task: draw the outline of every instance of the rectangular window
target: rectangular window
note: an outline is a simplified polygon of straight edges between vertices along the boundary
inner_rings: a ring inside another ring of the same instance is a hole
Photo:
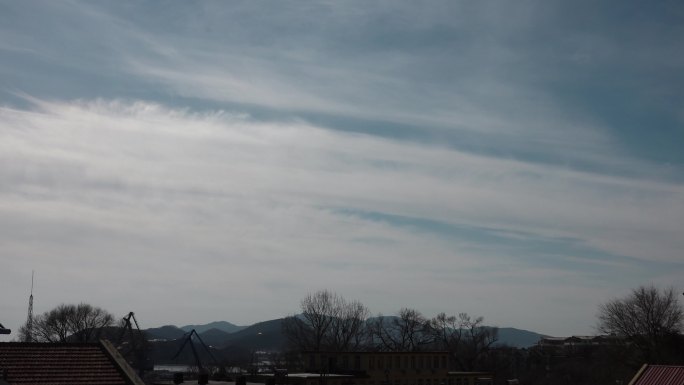
[[[378,369],[383,369],[384,367],[384,358],[383,356],[379,356],[378,359]]]
[[[418,364],[418,368],[421,369],[424,367],[424,358],[425,357],[421,356],[419,358]]]
[[[401,367],[401,366],[400,362],[401,358],[400,356],[395,356],[395,368],[397,368],[397,369]]]
[[[401,366],[405,369],[409,367],[408,362],[408,356],[404,356],[403,359],[403,366]]]
[[[375,358],[373,356],[369,356],[369,364],[368,366],[370,370],[374,370],[375,368]]]
[[[437,356],[436,355],[433,359],[433,368],[435,369],[439,368],[439,357]]]
[[[415,369],[416,365],[416,363],[415,356],[411,356],[410,361],[411,359],[411,369]]]
[[[446,369],[446,356],[442,356],[441,363],[441,367],[442,369]]]
[[[360,355],[355,355],[354,362],[354,369],[356,370],[360,370],[361,368],[361,359]]]

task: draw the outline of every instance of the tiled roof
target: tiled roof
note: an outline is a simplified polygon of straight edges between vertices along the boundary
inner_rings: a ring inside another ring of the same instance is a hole
[[[22,343],[0,343],[0,375],[5,369],[7,378],[5,380],[11,384],[70,385],[86,384],[91,385],[128,385],[139,384],[140,380],[132,372],[130,368],[109,343],[103,341],[99,343],[82,344]]]
[[[644,365],[631,382],[630,385],[684,385],[684,366],[649,365]]]

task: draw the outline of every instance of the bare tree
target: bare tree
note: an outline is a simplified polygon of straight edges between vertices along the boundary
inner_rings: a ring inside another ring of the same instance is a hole
[[[666,360],[665,356],[673,337],[678,336],[684,324],[684,313],[673,288],[661,290],[653,286],[646,287],[641,286],[633,290],[630,295],[621,299],[614,299],[600,306],[598,315],[599,323],[597,329],[601,332],[625,337],[641,352],[646,360],[653,362]]]
[[[366,322],[369,312],[367,308],[360,302],[356,300],[347,302],[340,298],[335,316],[332,321],[328,341],[329,348],[335,351],[344,351],[357,350],[366,343]]]
[[[483,317],[478,317],[474,319],[466,313],[461,313],[457,316],[448,316],[444,313],[440,313],[430,321],[431,328],[436,344],[442,349],[449,351],[456,362],[460,366],[462,370],[474,370],[478,368],[478,365],[486,355],[498,339],[498,328],[485,326]]]
[[[431,330],[430,322],[418,311],[414,309],[402,308],[395,317],[386,317],[379,315],[372,324],[372,335],[378,349],[386,351],[419,351],[430,345],[434,342],[434,334]]]
[[[301,315],[287,317],[283,324],[283,330],[289,341],[299,351],[320,351],[324,350],[343,351],[358,348],[361,343],[368,311],[366,307],[358,301],[348,301],[335,293],[326,290],[322,290],[306,296],[301,302]]]
[[[661,291],[652,286],[648,287],[642,286],[632,291],[631,295],[623,299],[615,299],[600,306],[599,313],[599,330],[605,333],[615,334],[628,337],[645,336],[652,338],[680,332],[684,319],[684,314],[673,289],[672,288]]]
[[[38,342],[88,342],[97,340],[101,334],[102,328],[107,327],[112,325],[114,319],[112,315],[106,311],[98,307],[94,307],[88,304],[81,303],[77,305],[68,304],[70,305],[63,304],[40,315],[34,316],[33,322],[32,333],[30,340]],[[19,331],[22,340],[28,340],[28,332],[25,324]]]

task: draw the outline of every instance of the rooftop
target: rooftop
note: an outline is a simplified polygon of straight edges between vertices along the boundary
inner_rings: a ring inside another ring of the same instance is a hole
[[[629,385],[684,385],[684,366],[652,365],[645,364],[635,376],[632,380]]]
[[[0,371],[5,370],[6,380],[11,384],[70,385],[84,384],[93,385],[139,385],[143,384],[130,367],[111,344],[105,341],[98,343],[68,343],[20,343],[16,342],[0,343]]]

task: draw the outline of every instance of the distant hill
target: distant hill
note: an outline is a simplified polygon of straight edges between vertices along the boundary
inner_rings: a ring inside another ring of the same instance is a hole
[[[185,331],[173,325],[166,325],[161,327],[155,328],[146,329],[145,332],[150,339],[155,339],[172,340],[180,338],[185,334]]]
[[[279,349],[283,346],[286,339],[282,332],[282,323],[283,319],[277,319],[257,323],[248,327],[236,326],[228,322],[215,322],[205,325],[188,325],[181,328],[172,325],[168,325],[157,328],[146,329],[145,331],[150,339],[174,340],[182,337],[194,328],[198,333],[205,344],[218,348],[232,347],[233,348],[238,347],[248,349],[254,349],[275,350]],[[230,332],[217,328],[206,328],[207,325],[219,325],[225,327],[230,324],[236,332]]]
[[[238,346],[249,349],[272,350],[278,350],[284,347],[286,339],[282,331],[282,323],[284,318],[272,320],[257,323],[235,333],[231,333],[225,343],[230,346]]]
[[[498,330],[498,340],[495,345],[499,346],[506,345],[511,347],[524,348],[530,347],[536,344],[544,335],[536,333],[531,331],[508,327],[500,327]],[[394,320],[399,318],[395,316],[383,316],[383,322],[388,325]],[[367,322],[372,322],[377,321],[378,317],[370,317]]]
[[[181,328],[171,325],[145,330],[151,339],[164,339],[169,341],[181,338],[188,331],[195,329],[206,344],[217,350],[217,354],[234,356],[246,352],[256,350],[280,350],[285,347],[287,339],[283,332],[282,324],[285,318],[281,318],[262,322],[246,327],[237,326],[228,322],[223,321],[202,325],[188,325]],[[505,345],[520,348],[525,348],[533,346],[544,336],[531,331],[507,327],[499,328],[497,346]],[[162,351],[176,346],[172,343],[165,348],[161,345],[157,347],[157,354],[159,358],[167,359],[168,352],[163,353]],[[223,327],[221,328],[208,328],[209,324]],[[224,329],[235,330],[234,332],[228,332]]]
[[[241,330],[246,328],[248,326],[239,326],[226,321],[215,321],[207,324],[197,325],[187,325],[180,328],[186,332],[190,332],[191,330],[195,329],[197,333],[202,333],[207,331],[211,329],[217,329],[224,332],[229,333],[233,333]]]
[[[499,340],[497,341],[497,345],[506,345],[519,348],[526,348],[535,345],[544,335],[525,330],[513,328],[499,328],[498,334]]]
[[[213,328],[203,332],[199,334],[203,342],[208,345],[216,347],[223,347],[231,335],[231,334],[219,329]]]

